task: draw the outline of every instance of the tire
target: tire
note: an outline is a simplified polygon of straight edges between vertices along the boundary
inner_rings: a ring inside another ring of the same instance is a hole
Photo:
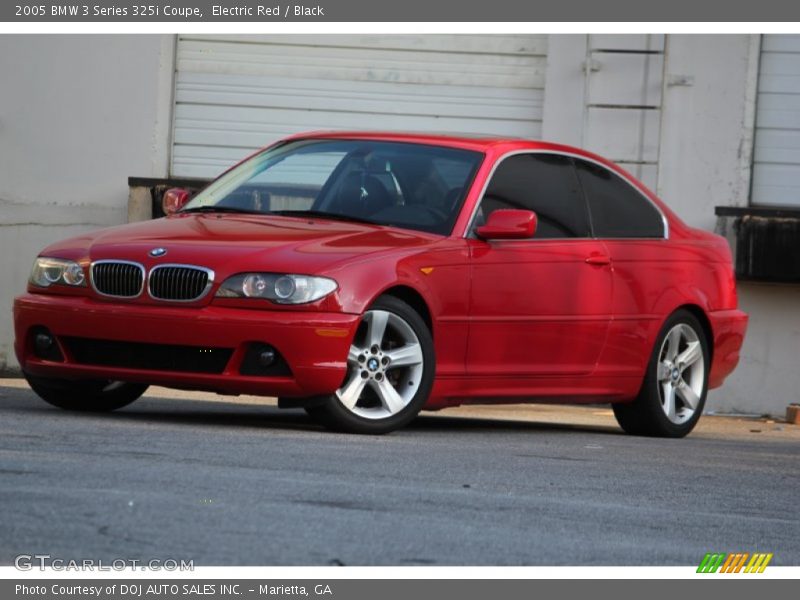
[[[147,385],[104,380],[91,380],[75,381],[45,378],[25,374],[25,378],[35,393],[46,402],[61,409],[72,411],[93,412],[108,412],[127,406],[139,398],[148,389]]]
[[[632,403],[613,404],[614,414],[619,424],[626,433],[645,436],[682,438],[692,431],[700,417],[706,400],[710,362],[708,343],[704,330],[697,318],[687,310],[678,310],[669,317],[661,328],[648,364],[642,387],[636,399]]]
[[[342,387],[320,404],[306,408],[307,413],[316,421],[333,430],[359,434],[383,434],[402,428],[415,418],[429,397],[435,375],[435,357],[431,333],[420,315],[406,303],[391,296],[382,296],[366,311],[359,326],[348,356],[348,372]]]

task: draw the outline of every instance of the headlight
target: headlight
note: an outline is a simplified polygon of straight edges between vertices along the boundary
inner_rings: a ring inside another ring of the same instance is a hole
[[[304,275],[268,273],[242,273],[229,278],[219,287],[216,297],[241,298],[258,298],[270,300],[276,303],[285,304],[302,304],[316,301],[331,293],[337,289],[337,283],[333,280],[328,278]]]
[[[86,280],[83,267],[75,261],[44,257],[40,257],[35,260],[29,280],[32,285],[45,288],[55,284],[59,284],[73,286],[86,286]]]

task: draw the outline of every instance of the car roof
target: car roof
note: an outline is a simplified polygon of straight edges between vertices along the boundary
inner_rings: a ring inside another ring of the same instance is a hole
[[[523,148],[568,152],[591,158],[600,158],[581,149],[540,140],[531,140],[506,136],[496,136],[480,134],[424,133],[380,131],[313,131],[298,134],[285,138],[290,140],[305,139],[353,139],[391,141],[435,145],[457,148],[475,150],[484,152],[491,148],[504,147]]]

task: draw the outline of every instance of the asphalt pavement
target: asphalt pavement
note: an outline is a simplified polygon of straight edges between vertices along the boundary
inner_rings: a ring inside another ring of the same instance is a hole
[[[800,427],[764,420],[704,416],[695,432],[681,441],[624,436],[605,407],[464,407],[425,415],[403,431],[378,438],[330,433],[312,424],[302,411],[280,411],[269,401],[177,392],[156,388],[128,408],[107,415],[73,414],[53,408],[41,401],[19,380],[0,380],[0,564],[11,564],[17,554],[46,554],[63,559],[194,560],[195,565],[696,565],[706,552],[773,552],[775,565],[800,565]]]

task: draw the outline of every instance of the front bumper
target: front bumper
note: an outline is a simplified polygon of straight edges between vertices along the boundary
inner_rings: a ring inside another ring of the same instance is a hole
[[[195,308],[105,302],[83,297],[27,294],[14,299],[15,351],[22,369],[30,375],[68,379],[109,379],[231,394],[248,394],[290,397],[301,397],[330,394],[340,387],[346,374],[346,359],[359,319],[359,315],[279,310],[253,310],[215,306]],[[222,372],[208,373],[90,364],[83,358],[80,363],[64,341],[70,337],[116,342],[226,348],[233,351]],[[240,372],[246,353],[255,343],[268,344],[279,351],[291,373],[276,376],[244,375]],[[54,336],[63,356],[63,361],[45,360],[34,352],[32,338],[37,328],[45,328]]]

